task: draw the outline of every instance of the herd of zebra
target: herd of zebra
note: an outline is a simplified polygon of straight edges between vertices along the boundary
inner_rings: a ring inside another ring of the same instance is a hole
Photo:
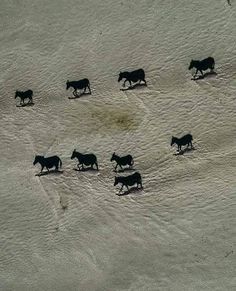
[[[87,154],[83,154],[79,152],[74,149],[71,156],[71,160],[77,158],[78,162],[77,166],[79,171],[84,171],[88,169],[94,170],[94,166],[96,167],[95,170],[99,171],[98,163],[96,155],[92,153]],[[142,179],[139,171],[132,174],[127,176],[119,176],[115,177],[114,186],[121,183],[121,188],[118,194],[119,196],[122,191],[124,186],[126,187],[128,192],[130,191],[129,186],[133,186],[133,185],[137,184],[137,189],[143,189],[142,183]],[[57,172],[62,166],[62,160],[57,156],[46,157],[38,155],[36,155],[33,164],[35,166],[38,162],[41,166],[41,171],[39,175],[43,173],[44,168],[46,168],[48,174],[54,166]],[[126,170],[127,169],[132,170],[132,166],[134,165],[134,161],[133,157],[129,154],[125,156],[119,156],[114,152],[110,160],[111,162],[115,161],[116,163],[114,170],[116,172],[119,165],[120,171],[124,171],[124,166]],[[193,149],[192,142],[193,138],[191,134],[187,134],[181,138],[173,137],[172,136],[171,145],[177,144],[179,153],[181,151],[181,147],[186,144],[188,149],[191,145],[191,149]]]
[[[132,83],[147,85],[145,78],[145,73],[143,69],[139,69],[131,72],[126,71],[119,73],[118,83],[119,82],[124,79],[123,87],[125,87],[126,82],[129,82],[130,88],[132,88]],[[85,166],[94,169],[94,165],[97,171],[99,170],[98,166],[97,157],[93,154],[83,154],[75,150],[72,153],[71,159],[78,158],[78,164],[77,166],[79,171],[85,171]],[[114,186],[121,183],[121,188],[119,192],[119,196],[125,185],[129,193],[129,187],[137,184],[137,189],[142,189],[142,179],[139,171],[127,176],[119,176],[115,177]],[[38,162],[41,166],[41,170],[40,174],[42,174],[44,168],[46,168],[48,173],[54,166],[57,172],[62,165],[61,159],[57,156],[47,157],[36,155],[33,164],[35,166]],[[201,61],[195,60],[191,60],[189,67],[189,70],[196,67],[196,71],[193,80],[195,80],[199,70],[202,75],[197,79],[204,78],[203,71],[210,69],[210,73],[214,73],[215,62],[213,57],[209,57]],[[73,94],[76,99],[82,95],[78,95],[78,90],[83,90],[82,94],[85,94],[87,89],[89,94],[91,94],[90,84],[89,80],[87,78],[77,81],[66,81],[66,88],[67,90],[72,87],[74,89]],[[180,138],[172,136],[171,145],[177,144],[179,154],[183,153],[182,146],[188,145],[185,150],[189,149],[189,145],[193,149],[192,142],[193,138],[191,134],[187,134]],[[120,170],[123,170],[123,166],[128,166],[131,170],[134,163],[132,155],[127,155],[121,157],[113,153],[111,160],[116,162],[115,171],[119,165]],[[33,104],[33,90],[28,90],[26,91],[16,91],[15,98],[20,97],[20,104],[23,106],[29,104]],[[25,98],[29,100],[27,104],[24,103]]]

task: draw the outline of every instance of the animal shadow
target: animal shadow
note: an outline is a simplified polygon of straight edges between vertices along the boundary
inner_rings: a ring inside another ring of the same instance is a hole
[[[92,94],[89,92],[82,92],[79,94],[77,94],[71,97],[68,97],[68,99],[77,99],[83,96],[90,95]]]
[[[140,188],[136,187],[131,187],[130,189],[125,191],[122,193],[115,194],[118,196],[126,196],[130,194],[139,192],[143,190],[143,186],[142,188],[138,187]]]
[[[65,171],[57,170],[52,170],[50,171],[46,171],[36,174],[34,175],[36,176],[40,176],[38,177],[47,175],[52,174],[61,174]]]
[[[131,171],[135,171],[135,169],[131,167],[132,168],[127,167],[127,168],[116,170],[114,168],[113,172],[118,173],[128,172]]]
[[[207,72],[202,75],[196,76],[198,77],[193,77],[192,80],[199,80],[203,79],[207,77],[215,76],[218,74],[214,71],[209,71],[211,72]]]
[[[186,147],[186,148],[178,152],[173,154],[173,155],[177,156],[182,155],[188,152],[191,152],[197,149],[193,148],[190,148]]]
[[[27,103],[25,103],[16,105],[16,107],[29,107],[34,106],[35,103],[31,102]]]
[[[94,172],[98,172],[98,170],[94,168],[90,167],[87,167],[83,169],[81,168],[75,168],[72,170],[76,171],[81,172],[86,172],[90,171]]]
[[[137,83],[135,84],[130,86],[126,88],[122,88],[119,90],[123,91],[132,90],[136,88],[148,87],[146,86],[148,85],[143,83],[141,84]]]

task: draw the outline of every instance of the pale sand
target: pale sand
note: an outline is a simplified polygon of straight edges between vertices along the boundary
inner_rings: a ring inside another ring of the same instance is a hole
[[[203,290],[236,290],[236,233],[235,229],[236,189],[236,5],[228,6],[227,1],[191,1],[183,0],[127,1],[101,0],[85,1],[59,0],[17,1],[1,0],[0,7],[0,72],[1,123],[0,208],[0,291],[55,291],[172,290],[176,291]],[[132,154],[135,160],[135,169],[142,173],[144,190],[121,197],[117,196],[118,188],[113,186],[115,173],[110,158],[115,150],[119,155]],[[117,82],[119,70],[132,70],[141,67],[146,71],[148,87],[124,92],[120,91],[121,85]],[[217,75],[197,82],[192,81],[188,66],[191,59],[202,59],[209,56],[215,57]],[[32,165],[35,154],[59,155],[63,162],[63,174],[36,177],[40,167]],[[77,163],[69,158],[74,148],[83,152],[93,152],[97,155],[100,168],[99,174],[95,172],[80,173],[73,170]],[[75,100],[67,99],[73,92],[65,90],[66,80],[77,80],[86,77],[91,81],[92,95]],[[180,136],[189,132],[193,134],[195,150],[182,156],[174,156],[176,149],[170,147],[171,135]],[[17,108],[13,93],[17,90],[33,89],[35,103],[33,107]],[[68,207],[64,212],[61,208],[60,198],[63,206]]]

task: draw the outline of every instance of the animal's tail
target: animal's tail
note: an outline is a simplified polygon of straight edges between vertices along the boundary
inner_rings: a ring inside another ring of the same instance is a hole
[[[60,158],[59,159],[59,165],[60,169],[62,166],[62,162]]]

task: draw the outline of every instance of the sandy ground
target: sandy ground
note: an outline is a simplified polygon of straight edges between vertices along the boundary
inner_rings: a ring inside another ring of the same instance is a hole
[[[230,8],[225,1],[149,0],[143,1],[83,0],[37,0],[1,0],[0,7],[0,111],[1,124],[0,131],[1,144],[0,185],[0,291],[54,291],[172,290],[176,291],[203,290],[236,290],[236,248],[235,212],[236,208],[236,179],[235,175],[236,153],[236,1]],[[135,162],[134,167],[142,174],[144,190],[124,196],[117,196],[119,188],[113,186],[115,173],[110,158],[114,151],[121,155],[133,154]],[[120,91],[121,85],[117,82],[119,70],[133,70],[141,67],[145,70],[148,86],[127,91]],[[188,66],[191,59],[202,59],[209,56],[215,57],[217,75],[193,82]],[[40,167],[32,165],[35,154],[50,155],[58,154],[63,161],[62,173],[37,177]],[[85,153],[93,152],[97,155],[100,172],[75,172],[76,162],[69,158],[74,148]],[[78,80],[85,77],[90,78],[92,94],[73,100],[67,98],[73,95],[71,90],[66,91],[66,80]],[[171,135],[180,136],[187,133],[193,134],[195,150],[175,157],[176,149],[170,147]],[[14,91],[30,89],[34,91],[34,106],[19,108],[14,97]],[[59,200],[67,209],[62,208]]]

